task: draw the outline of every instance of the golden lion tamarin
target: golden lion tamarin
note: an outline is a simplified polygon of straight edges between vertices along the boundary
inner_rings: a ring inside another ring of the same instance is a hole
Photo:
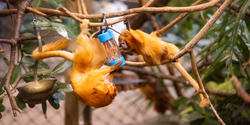
[[[73,90],[82,102],[90,106],[97,107],[102,107],[110,104],[116,95],[117,91],[115,85],[111,82],[112,76],[110,73],[118,68],[121,63],[117,65],[104,68],[99,68],[104,64],[106,57],[105,53],[104,48],[101,44],[98,39],[93,37],[89,38],[87,35],[88,31],[87,22],[83,22],[81,25],[81,32],[78,36],[77,41],[78,45],[74,53],[70,53],[69,51],[60,50],[67,47],[70,41],[70,40],[64,38],[52,43],[47,44],[42,47],[42,52],[38,52],[38,48],[33,51],[32,57],[37,60],[50,57],[62,57],[73,62],[72,70],[70,76],[71,83]]]
[[[124,34],[119,36],[119,41],[125,50],[136,53],[142,55],[145,62],[150,65],[159,65],[164,61],[171,59],[171,57],[175,55],[179,50],[179,48],[175,46],[176,45],[164,41],[160,38],[156,36],[154,32],[150,34],[148,34],[140,30],[135,30],[129,29],[131,30],[126,30],[121,33]],[[198,83],[191,77],[181,65],[177,59],[176,62],[172,62],[171,64],[173,64],[177,69],[191,84],[198,92],[200,89]],[[199,94],[201,99],[200,107],[204,107],[209,104],[209,101],[201,94]]]

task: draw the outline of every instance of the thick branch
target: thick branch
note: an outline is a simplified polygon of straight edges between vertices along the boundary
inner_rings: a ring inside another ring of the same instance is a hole
[[[169,12],[173,13],[182,12],[191,12],[203,10],[214,6],[215,5],[220,1],[218,0],[212,0],[212,1],[199,5],[195,6],[183,7],[145,7],[129,9],[124,11],[107,13],[104,15],[108,18],[116,17],[125,15],[137,13],[148,12],[155,12],[153,13],[160,12]],[[61,11],[53,9],[43,8],[33,8],[33,11],[31,12],[35,12],[34,10],[38,11],[49,16],[69,16],[69,15]],[[103,15],[101,14],[86,14],[72,13],[79,18],[86,19],[99,19],[103,18]],[[8,10],[1,10],[0,13],[1,16],[4,16],[17,13],[17,9],[10,9]],[[90,23],[90,26],[98,26],[103,25],[103,23]],[[116,21],[122,21],[125,19],[119,19],[117,20],[112,22],[112,24],[117,23],[119,23]],[[145,4],[145,6],[148,6],[150,4]],[[127,19],[128,17],[129,16],[124,17]],[[130,15],[130,19],[132,16]],[[30,7],[29,10],[31,9]],[[40,15],[42,15],[41,13]],[[110,22],[109,24],[111,24]]]
[[[204,26],[196,35],[187,45],[185,45],[184,49],[183,49],[179,52],[170,60],[166,62],[163,63],[165,63],[176,60],[177,59],[181,57],[188,52],[191,51],[191,50],[200,40],[207,32],[213,25],[215,22],[222,14],[232,2],[232,0],[226,0],[222,5],[215,13],[211,18]]]
[[[232,82],[237,92],[237,95],[242,98],[245,102],[250,103],[250,96],[242,87],[242,86],[240,82],[236,76],[233,76],[232,78]]]
[[[226,0],[222,5],[214,14],[211,18],[203,27],[189,43],[185,45],[185,47],[174,56],[170,59],[162,62],[162,64],[164,64],[175,61],[184,55],[192,50],[192,49],[200,40],[208,31],[213,25],[215,22],[222,14],[232,2],[232,0]],[[128,64],[126,65],[137,66],[146,66],[148,65],[144,62],[130,62],[125,64]]]

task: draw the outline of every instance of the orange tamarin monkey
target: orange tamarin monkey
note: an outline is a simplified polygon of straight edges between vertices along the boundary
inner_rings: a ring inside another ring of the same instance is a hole
[[[38,48],[33,51],[32,57],[37,60],[50,57],[62,57],[73,62],[72,70],[70,76],[71,83],[73,90],[82,102],[90,106],[97,107],[102,107],[110,104],[116,95],[117,91],[115,85],[111,82],[112,76],[110,73],[118,68],[121,63],[117,65],[104,68],[99,68],[104,64],[106,57],[105,53],[104,48],[101,44],[97,38],[87,37],[88,29],[87,25],[88,21],[84,21],[81,25],[81,32],[78,36],[77,41],[78,45],[74,53],[71,53],[67,51],[60,50],[68,46],[70,40],[64,38],[52,43],[47,44],[42,47],[42,52],[38,52]]]
[[[164,61],[168,60],[173,56],[179,51],[179,48],[175,46],[176,45],[164,41],[160,38],[156,36],[154,32],[150,34],[148,34],[140,30],[135,30],[129,29],[131,30],[126,30],[121,33],[124,35],[120,35],[119,38],[120,45],[122,45],[125,50],[132,52],[134,52],[143,56],[144,61],[148,64],[153,65],[159,65]],[[181,65],[177,59],[176,62],[172,62],[171,64],[173,64],[177,69],[191,84],[198,92],[200,89],[198,83],[191,77]],[[204,107],[209,104],[209,101],[201,94],[199,94],[201,99],[200,107]]]

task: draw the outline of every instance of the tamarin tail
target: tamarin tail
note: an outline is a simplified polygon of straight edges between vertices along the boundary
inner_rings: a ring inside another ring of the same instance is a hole
[[[59,50],[65,48],[66,48],[70,40],[65,38],[61,38],[63,39],[60,39],[55,42],[50,43],[43,46],[42,48],[42,52],[39,52],[38,48],[35,49],[32,53],[32,57],[36,60],[42,59],[50,57],[62,57],[68,60],[73,60],[73,54],[69,52],[63,50]]]
[[[187,79],[196,90],[198,93],[200,90],[200,88],[198,84],[186,71],[181,65],[179,62],[174,62],[176,63],[172,63],[181,74]],[[199,95],[201,99],[200,106],[200,107],[204,107],[209,104],[209,100],[208,99],[204,97],[202,93],[199,94]]]

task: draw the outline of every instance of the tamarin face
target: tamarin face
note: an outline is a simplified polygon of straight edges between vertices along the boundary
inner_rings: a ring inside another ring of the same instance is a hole
[[[120,35],[119,38],[119,44],[122,49],[130,52],[133,52],[135,48],[133,47],[135,43],[132,43],[136,41],[135,40],[131,34],[128,30],[126,30],[121,33],[124,35]]]

